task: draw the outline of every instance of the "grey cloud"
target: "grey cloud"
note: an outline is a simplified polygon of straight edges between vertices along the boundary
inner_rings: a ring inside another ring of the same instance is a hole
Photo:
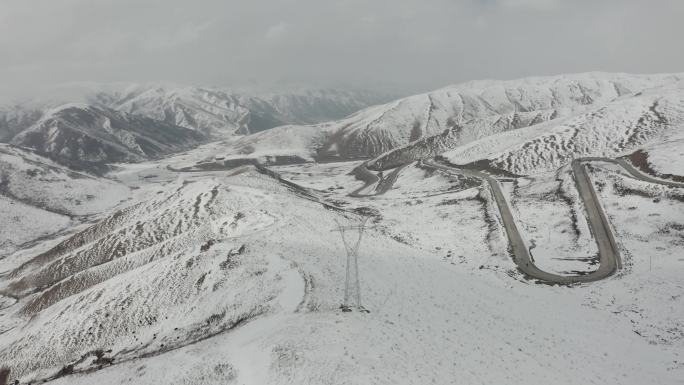
[[[0,3],[0,94],[5,97],[36,92],[42,87],[70,81],[169,81],[192,84],[241,85],[255,82],[261,85],[298,83],[316,86],[369,86],[394,85],[410,90],[422,90],[476,78],[503,78],[582,71],[671,72],[684,70],[684,51],[678,48],[684,35],[684,2],[677,0],[315,0],[194,1],[164,0],[5,0]]]

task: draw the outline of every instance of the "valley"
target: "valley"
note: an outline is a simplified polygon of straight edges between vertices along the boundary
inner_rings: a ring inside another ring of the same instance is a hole
[[[159,117],[157,108],[144,109],[163,92],[154,89],[108,99],[108,107],[79,104],[56,108],[34,122],[27,118],[0,149],[0,367],[9,370],[8,382],[62,384],[231,384],[317,384],[534,383],[673,384],[684,375],[684,153],[684,85],[679,74],[648,76],[592,73],[510,81],[470,82],[364,109],[335,121],[294,120],[263,129],[240,129],[211,120]],[[356,224],[368,219],[359,254],[362,299],[370,313],[340,311],[344,290],[346,252],[336,226]],[[281,105],[278,116],[301,116]]]

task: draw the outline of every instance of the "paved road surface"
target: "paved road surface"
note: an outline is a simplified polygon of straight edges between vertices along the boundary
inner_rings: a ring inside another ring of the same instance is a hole
[[[606,162],[619,165],[633,177],[646,182],[684,188],[684,183],[668,181],[657,179],[638,170],[624,159],[615,159],[599,157],[588,157],[573,160],[571,166],[579,196],[583,201],[589,226],[597,244],[599,255],[599,266],[597,270],[583,275],[566,276],[547,272],[540,269],[535,265],[529,249],[519,232],[509,205],[498,181],[490,175],[480,170],[470,168],[464,169],[427,160],[421,161],[425,166],[435,169],[440,169],[469,177],[474,177],[486,182],[491,190],[501,216],[513,253],[513,259],[520,270],[529,276],[550,283],[571,284],[598,281],[612,275],[622,266],[618,247],[606,216],[599,202],[585,166],[586,162]],[[364,163],[354,169],[355,176],[366,183],[348,195],[357,198],[382,195],[391,189],[401,171],[407,164],[397,167],[382,179],[367,169]],[[258,171],[277,177],[280,181],[305,192],[307,191],[300,186],[285,180],[276,173],[262,166],[257,166]],[[368,194],[360,194],[363,190],[377,183],[375,192]],[[173,171],[181,172],[186,170],[169,169]]]
[[[603,162],[612,163],[616,164],[620,166],[629,174],[636,179],[651,183],[664,185],[671,187],[684,188],[684,183],[666,180],[653,177],[643,172],[635,167],[627,160],[623,158],[613,159],[609,158],[595,157],[590,157],[588,158],[583,158],[584,160],[589,161],[596,161]]]
[[[513,253],[514,261],[520,270],[526,274],[537,279],[553,283],[564,284],[570,284],[597,281],[613,274],[622,266],[618,247],[605,214],[600,204],[586,169],[585,163],[592,161],[608,162],[620,165],[633,177],[647,182],[661,184],[674,187],[684,187],[684,183],[680,183],[660,180],[644,174],[636,169],[624,159],[596,158],[576,158],[571,165],[576,185],[580,196],[584,203],[588,221],[598,247],[599,255],[599,269],[584,275],[566,276],[550,273],[540,270],[534,263],[527,246],[521,236],[514,219],[509,206],[497,180],[488,174],[481,171],[469,169],[462,169],[429,161],[422,162],[427,166],[481,179],[488,183],[497,204]]]
[[[408,165],[407,163],[397,167],[381,180],[375,173],[369,171],[366,167],[366,163],[363,163],[354,169],[353,172],[357,178],[365,182],[363,186],[350,193],[349,196],[355,198],[375,196],[381,195],[390,190],[397,179],[398,175],[402,169]],[[375,183],[379,185],[377,185],[374,193],[366,194],[359,193]]]

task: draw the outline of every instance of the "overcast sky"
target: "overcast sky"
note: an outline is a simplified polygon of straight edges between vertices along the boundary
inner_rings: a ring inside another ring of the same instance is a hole
[[[471,79],[515,77],[599,70],[644,73],[684,71],[684,0],[246,0],[0,0],[0,96],[14,96],[37,91],[42,86],[75,81],[109,82],[113,81],[160,82],[228,86],[297,84],[315,86],[370,87],[396,86],[409,91],[421,91]]]

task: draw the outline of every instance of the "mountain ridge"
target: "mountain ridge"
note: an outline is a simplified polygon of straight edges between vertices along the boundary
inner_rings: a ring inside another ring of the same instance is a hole
[[[91,169],[103,164],[149,159],[191,147],[205,141],[204,135],[192,130],[143,117],[85,104],[71,103],[47,111],[43,117],[31,126],[19,133],[11,140],[11,144],[36,150],[41,154],[78,168]]]
[[[280,137],[289,136],[291,154],[310,161],[330,159],[376,159],[370,163],[386,169],[408,161],[434,156],[487,136],[586,113],[618,99],[634,97],[641,92],[678,83],[684,78],[683,74],[637,75],[600,73],[577,74],[527,78],[504,81],[475,81],[447,87],[361,110],[342,120],[311,126],[286,126],[238,139],[232,149],[241,156],[264,157],[275,151],[283,152]]]

